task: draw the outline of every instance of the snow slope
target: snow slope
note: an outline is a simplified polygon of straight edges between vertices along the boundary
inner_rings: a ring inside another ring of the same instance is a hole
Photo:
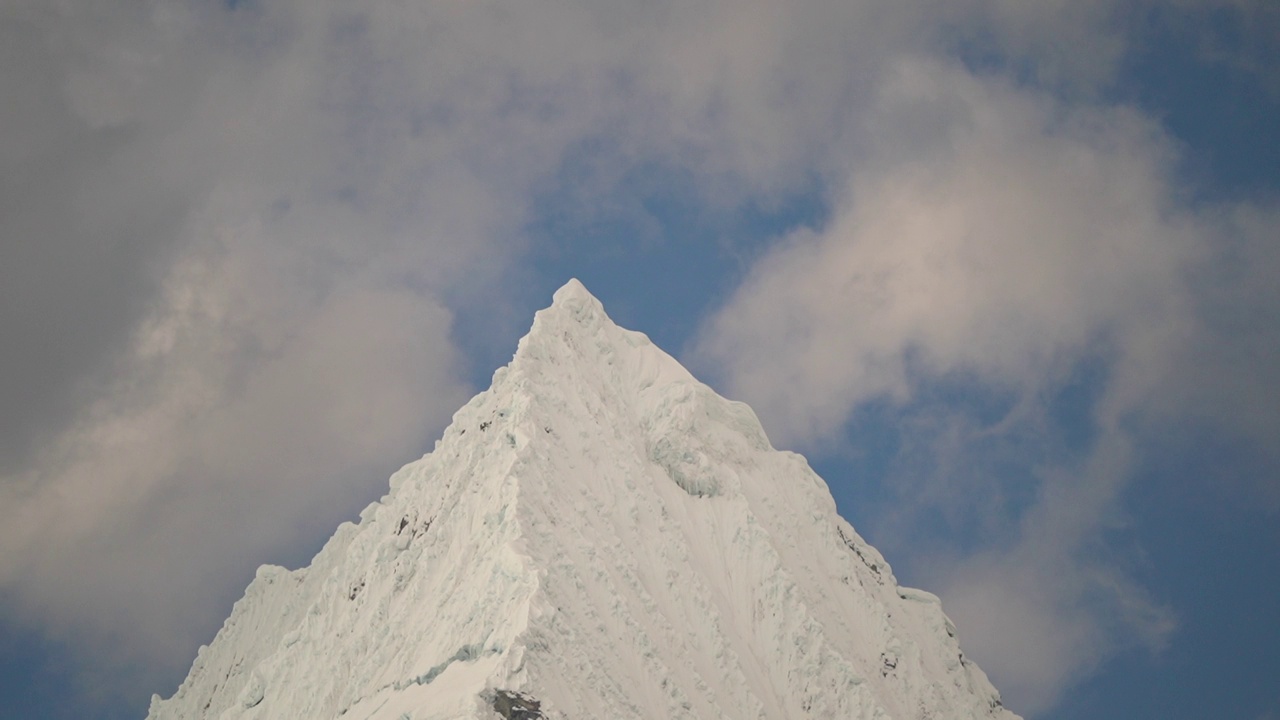
[[[211,645],[202,647],[187,679],[170,700],[154,697],[148,718],[428,720],[438,718],[898,718],[1013,718],[979,668],[965,659],[935,595],[899,586],[885,560],[839,517],[827,487],[799,455],[772,450],[752,410],[715,394],[641,334],[618,328],[581,284],[571,280],[538,315],[510,365],[495,372],[492,387],[461,408],[433,452],[393,475],[390,493],[340,528],[306,569],[263,566]]]

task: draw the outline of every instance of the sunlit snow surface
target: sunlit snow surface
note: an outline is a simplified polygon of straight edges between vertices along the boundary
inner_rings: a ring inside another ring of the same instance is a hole
[[[932,594],[898,586],[886,561],[839,517],[827,487],[799,455],[773,450],[750,408],[717,395],[641,334],[618,328],[580,283],[571,280],[537,317],[510,365],[495,372],[492,386],[458,411],[435,451],[392,476],[391,493],[363,511],[359,524],[343,524],[307,569],[262,568],[211,645],[201,650],[188,677],[171,700],[153,699],[148,718],[377,719],[497,718],[492,699],[500,689],[536,699],[545,718],[585,719],[747,718],[1011,718],[983,673],[960,653],[953,627]]]

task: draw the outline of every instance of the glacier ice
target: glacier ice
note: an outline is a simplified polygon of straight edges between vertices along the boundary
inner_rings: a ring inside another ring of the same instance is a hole
[[[827,487],[799,455],[773,450],[750,408],[717,395],[641,334],[617,327],[583,285],[571,280],[536,318],[510,364],[494,373],[493,384],[458,411],[433,452],[394,474],[390,493],[340,528],[306,569],[263,567],[172,698],[153,697],[148,718],[430,720],[452,718],[878,718],[1014,718],[980,669],[960,653],[953,626],[932,594],[899,586],[884,558],[839,517]]]

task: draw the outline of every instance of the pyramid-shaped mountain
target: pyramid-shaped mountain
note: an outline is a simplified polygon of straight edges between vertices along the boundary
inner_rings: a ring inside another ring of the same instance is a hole
[[[510,364],[494,373],[492,386],[459,410],[433,452],[393,475],[390,493],[362,511],[359,523],[342,525],[306,569],[261,568],[211,645],[202,648],[186,680],[171,699],[154,698],[148,718],[425,720],[463,718],[523,720],[889,718],[900,719],[1013,718],[981,671],[964,657],[935,595],[899,586],[885,560],[838,515],[828,488],[800,455],[773,450],[751,409],[716,395],[643,335],[617,327],[581,284],[572,280],[537,317]]]

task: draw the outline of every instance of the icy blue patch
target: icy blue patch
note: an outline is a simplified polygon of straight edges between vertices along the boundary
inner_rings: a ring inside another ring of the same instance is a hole
[[[650,449],[650,458],[654,463],[663,468],[672,480],[687,493],[696,497],[714,497],[720,493],[719,483],[710,465],[702,454],[676,447],[670,438],[663,437],[656,441]]]
[[[499,651],[492,649],[486,652],[481,645],[474,644],[461,647],[454,655],[429,669],[426,673],[410,679],[396,682],[394,686],[396,690],[402,690],[411,685],[425,685],[430,683],[434,680],[455,662],[469,662],[477,659],[486,654],[493,654]]]

